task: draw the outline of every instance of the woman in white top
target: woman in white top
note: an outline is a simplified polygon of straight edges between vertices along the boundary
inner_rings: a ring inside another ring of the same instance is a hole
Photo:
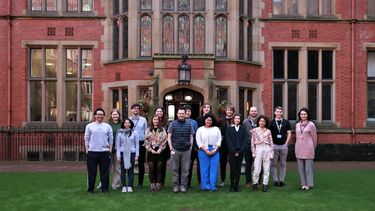
[[[205,191],[216,191],[216,185],[218,177],[218,171],[220,155],[219,156],[218,148],[220,147],[222,138],[220,130],[212,124],[217,121],[212,114],[208,113],[208,114],[204,115],[203,119],[204,125],[199,128],[196,133],[196,139],[199,150],[198,155],[200,165],[201,183],[201,189]]]

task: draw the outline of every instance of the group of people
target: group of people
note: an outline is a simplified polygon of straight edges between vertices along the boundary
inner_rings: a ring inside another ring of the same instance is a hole
[[[146,118],[140,115],[141,106],[136,103],[131,106],[131,115],[121,120],[120,112],[116,109],[111,111],[109,124],[103,122],[105,111],[99,107],[94,113],[95,121],[86,126],[84,138],[87,157],[88,183],[88,193],[94,192],[98,164],[101,182],[99,186],[102,192],[107,193],[109,189],[109,171],[112,161],[113,173],[112,189],[122,188],[122,192],[133,192],[134,166],[138,161],[138,189],[142,189],[144,178],[146,157],[149,169],[150,191],[157,192],[164,187],[166,175],[167,161],[171,160],[173,192],[187,192],[191,185],[194,163],[197,159],[197,177],[200,188],[204,191],[217,191],[217,186],[225,186],[227,164],[229,159],[230,173],[230,192],[240,192],[239,184],[243,159],[245,159],[245,173],[246,187],[250,188],[252,183],[253,190],[258,191],[259,183],[263,183],[262,190],[267,193],[270,172],[272,172],[273,185],[279,187],[285,187],[286,163],[288,151],[288,146],[291,142],[291,123],[283,117],[283,107],[276,107],[272,121],[264,115],[258,115],[256,106],[250,108],[248,118],[242,120],[241,115],[235,112],[234,106],[230,105],[226,107],[225,114],[218,122],[214,115],[210,104],[206,103],[201,107],[200,116],[195,120],[191,118],[192,108],[188,105],[177,109],[177,120],[169,122],[162,107],[157,107],[148,124]],[[311,120],[311,114],[307,108],[302,108],[298,114],[299,120],[296,125],[295,133],[296,139],[295,151],[301,183],[301,190],[310,190],[313,186],[313,162],[317,140],[317,134],[315,125]],[[277,168],[280,161],[280,169]],[[220,182],[218,177],[220,171]]]

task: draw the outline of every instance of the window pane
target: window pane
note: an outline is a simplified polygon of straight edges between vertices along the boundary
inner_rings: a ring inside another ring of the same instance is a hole
[[[288,86],[288,119],[291,120],[296,120],[297,112],[297,84],[292,83],[294,84],[289,83]]]
[[[31,0],[31,11],[42,11],[42,0]]]
[[[81,82],[81,121],[86,122],[91,121],[92,117],[92,82]]]
[[[171,16],[166,16],[163,18],[162,41],[163,39],[162,46],[163,52],[168,53],[173,53],[174,51],[174,24],[173,17]]]
[[[298,1],[296,0],[287,0],[287,7],[288,15],[298,15]]]
[[[119,94],[119,90],[112,90],[112,108],[120,109],[120,103]]]
[[[140,42],[141,40],[140,50],[141,56],[151,56],[152,38],[152,34],[151,17],[149,16],[142,16],[140,22]]]
[[[122,0],[122,11],[123,13],[128,12],[128,0]]]
[[[66,82],[66,100],[65,98],[66,104],[66,121],[77,121],[77,83],[75,82]]]
[[[122,42],[123,58],[128,58],[128,19],[124,19],[122,25],[123,29],[122,40]]]
[[[122,111],[123,117],[128,117],[128,90],[126,89],[122,89]]]
[[[252,0],[248,0],[247,3],[247,15],[248,17],[252,17],[253,2]]]
[[[307,0],[307,15],[314,16],[318,15],[319,13],[319,0]]]
[[[318,59],[319,61],[319,51],[311,50],[309,51],[308,52],[308,79],[318,79],[319,64]]]
[[[238,48],[239,52],[239,59],[242,60],[244,59],[244,22],[242,18],[240,18],[239,23],[239,50]]]
[[[367,0],[367,16],[375,16],[375,0]]]
[[[216,6],[215,4],[216,11],[227,11],[227,1],[225,0],[216,0]]]
[[[333,70],[333,51],[322,51],[322,78],[325,79],[331,79],[334,77],[332,76]]]
[[[283,50],[273,50],[273,78],[276,79],[284,79],[284,57],[285,51]]]
[[[190,0],[178,0],[178,10],[181,11],[189,11],[190,9]]]
[[[57,57],[57,49],[46,49],[46,61],[45,65],[46,71],[45,76],[48,77],[56,77],[56,73]]]
[[[143,10],[152,10],[152,0],[141,0],[141,2],[140,9]]]
[[[251,21],[248,22],[247,33],[247,59],[248,61],[252,61],[252,51],[253,47],[252,43],[253,41],[252,30],[252,26]]]
[[[225,17],[221,16],[217,18],[216,19],[216,56],[219,57],[226,57],[227,55],[227,21]]]
[[[81,77],[92,77],[93,75],[93,57],[92,50],[87,49],[83,49],[82,51],[81,60],[81,75],[82,73]]]
[[[246,109],[247,109],[246,111],[250,109],[251,106],[253,106],[253,92],[252,90],[248,90],[247,95],[247,102]],[[247,113],[246,112],[246,115],[244,114],[246,117]]]
[[[331,120],[331,95],[332,97],[331,90],[331,84],[323,84],[322,87],[322,120]]]
[[[370,79],[375,79],[375,52],[368,52],[368,60],[367,69],[368,67],[367,74],[367,78]]]
[[[299,54],[298,50],[288,50],[288,79],[298,79],[298,69],[299,63],[298,54]]]
[[[227,88],[225,88],[221,87],[217,89],[217,98],[219,103],[223,103],[221,102],[226,101],[228,100],[228,92]]]
[[[113,60],[115,60],[119,59],[119,28],[117,24],[117,20],[113,25],[113,42],[112,40],[113,44]]]
[[[181,53],[188,53],[190,52],[190,48],[189,44],[190,42],[190,26],[189,17],[185,15],[178,17],[178,52]]]
[[[244,15],[244,8],[245,10],[244,4],[244,0],[239,0],[239,14],[240,16]]]
[[[31,77],[41,77],[42,75],[42,62],[43,58],[42,53],[42,49],[32,49],[30,50],[31,54],[31,62],[30,66],[31,70]]]
[[[322,0],[322,15],[329,16],[333,14],[332,11],[332,0]]]
[[[273,107],[282,106],[283,106],[283,84],[274,84],[273,87],[273,103],[274,103]]]
[[[205,11],[206,1],[204,0],[194,0],[194,11]]]
[[[57,11],[57,0],[47,0],[46,3],[46,11],[52,11],[50,12]]]
[[[367,119],[371,121],[375,121],[375,83],[368,83],[367,92]]]
[[[92,0],[82,0],[82,5],[81,7],[83,8],[81,8],[83,12],[89,12],[93,11],[93,6],[92,2],[93,4]]]
[[[46,110],[45,115],[46,117],[45,121],[56,121],[57,111],[57,97],[56,86],[56,82],[46,82],[46,93],[45,106]]]
[[[193,38],[194,46],[194,53],[198,53],[202,54],[205,53],[205,18],[202,16],[196,16],[194,20],[194,26],[193,24],[194,30],[194,40]]]
[[[119,0],[113,0],[113,6],[112,4],[113,10],[113,16],[115,16],[119,14]]]
[[[273,0],[273,14],[276,15],[283,15],[285,14],[284,7],[284,1],[286,0]]]
[[[67,0],[67,5],[66,5],[68,13],[69,12],[77,12],[78,10],[78,0]]]
[[[78,49],[67,49],[66,52],[66,77],[72,78],[73,77],[77,77],[78,69],[78,56],[79,58],[78,52],[79,54]]]
[[[163,0],[162,5],[162,9],[164,10],[173,11],[174,9],[174,0]]]
[[[42,121],[42,81],[30,81],[30,121]]]
[[[239,97],[238,95],[239,99],[238,97],[239,101],[239,114],[241,114],[241,120],[244,120],[245,108],[244,109],[245,104],[244,106],[245,90],[243,89],[239,89]]]
[[[309,83],[308,86],[308,107],[311,112],[312,118],[312,119],[316,120],[317,118],[317,86],[318,85]]]

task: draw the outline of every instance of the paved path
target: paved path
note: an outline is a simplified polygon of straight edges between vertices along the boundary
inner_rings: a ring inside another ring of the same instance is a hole
[[[0,172],[86,172],[86,162],[52,161],[49,162],[45,161],[0,161]],[[343,170],[366,169],[371,169],[375,170],[375,161],[371,162],[342,162],[330,161],[332,162],[324,161],[314,162],[316,170]],[[288,162],[287,166],[289,170],[294,170],[297,166],[296,162]]]

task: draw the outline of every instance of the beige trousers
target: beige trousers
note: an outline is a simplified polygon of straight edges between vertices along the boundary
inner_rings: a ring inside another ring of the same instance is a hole
[[[271,157],[270,159],[271,153],[271,147],[268,145],[256,145],[255,152],[254,166],[253,177],[253,184],[258,184],[259,180],[260,173],[263,166],[263,183],[264,185],[268,185],[270,171]]]
[[[112,153],[112,161],[113,175],[112,184],[112,188],[117,188],[122,187],[121,183],[121,179],[120,174],[121,174],[120,161],[117,160],[116,153]]]

